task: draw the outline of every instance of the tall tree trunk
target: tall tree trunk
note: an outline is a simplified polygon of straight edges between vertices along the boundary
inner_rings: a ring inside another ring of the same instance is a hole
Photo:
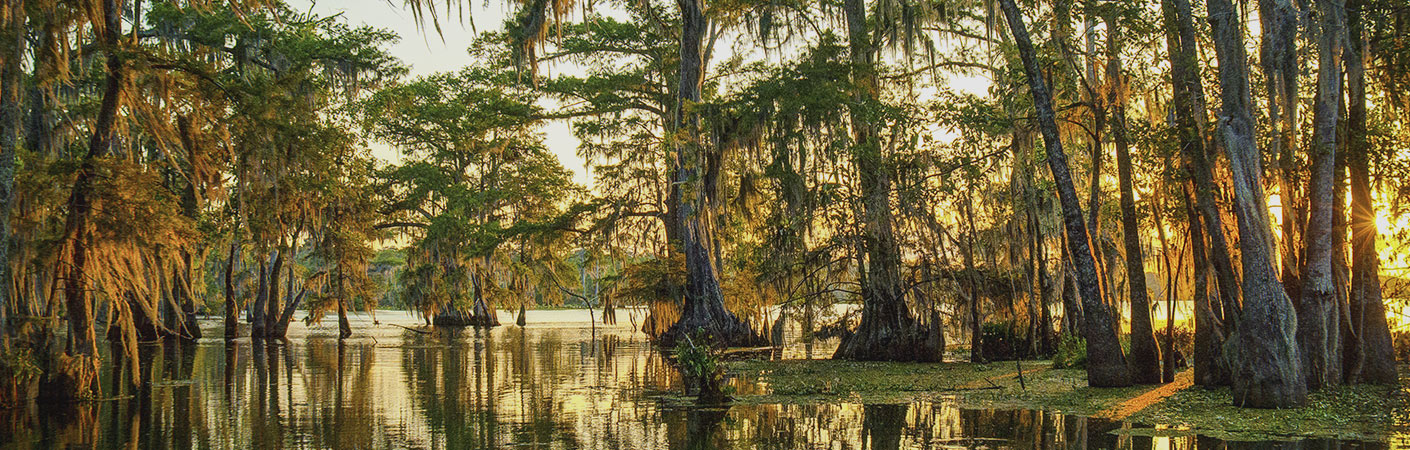
[[[1317,38],[1318,70],[1314,120],[1315,141],[1310,156],[1312,167],[1308,195],[1310,202],[1309,218],[1305,235],[1305,263],[1302,269],[1302,291],[1299,300],[1296,334],[1303,361],[1303,371],[1308,389],[1314,389],[1339,384],[1341,361],[1333,357],[1337,347],[1339,309],[1336,302],[1332,259],[1333,255],[1333,215],[1336,179],[1335,163],[1338,143],[1339,100],[1341,96],[1341,41],[1346,36],[1343,28],[1344,8],[1342,0],[1317,0]]]
[[[1022,197],[1024,201],[1025,216],[1028,232],[1025,238],[1028,245],[1028,258],[1026,283],[1029,290],[1029,331],[1030,347],[1033,355],[1046,355],[1049,350],[1049,336],[1051,327],[1048,321],[1047,313],[1046,268],[1046,263],[1043,259],[1043,237],[1037,211],[1038,198],[1033,183],[1034,177],[1032,165],[1023,161],[1024,182]],[[1027,158],[1026,150],[1031,143],[1025,142],[1023,146],[1015,145],[1015,158]]]
[[[192,280],[194,267],[191,248],[183,246],[180,250],[180,265],[174,272],[173,280],[175,284],[173,294],[177,299],[182,321],[182,338],[191,341],[200,340],[202,334],[197,319]],[[188,176],[185,185],[180,194],[180,204],[183,216],[195,223],[198,219],[198,206],[196,176]],[[194,155],[196,150],[189,117],[184,115],[178,117],[177,123],[178,135],[183,150],[189,155]]]
[[[1395,384],[1398,380],[1396,363],[1382,298],[1379,277],[1380,267],[1377,245],[1378,231],[1370,184],[1369,167],[1370,148],[1367,133],[1365,68],[1366,44],[1363,21],[1364,0],[1351,0],[1347,3],[1348,47],[1344,54],[1346,65],[1348,96],[1347,148],[1352,208],[1351,222],[1353,262],[1350,293],[1350,324],[1357,342],[1354,354],[1346,355],[1351,361],[1350,368],[1345,375],[1348,382]]]
[[[1296,148],[1297,124],[1298,61],[1299,57],[1296,40],[1299,10],[1288,0],[1259,0],[1258,5],[1262,35],[1259,58],[1265,75],[1264,80],[1268,98],[1268,118],[1274,129],[1270,153],[1277,156],[1278,168],[1279,194],[1281,202],[1282,262],[1281,270],[1285,287],[1290,297],[1296,300],[1302,291],[1299,279],[1301,263],[1300,231],[1307,223],[1301,219],[1305,201],[1298,193],[1300,180],[1295,165],[1294,155]]]
[[[905,299],[900,267],[900,252],[894,235],[892,207],[890,203],[892,176],[873,125],[880,119],[873,115],[878,98],[878,84],[875,73],[874,50],[868,28],[865,0],[845,0],[843,6],[846,18],[853,86],[853,102],[850,106],[850,118],[854,137],[853,160],[862,192],[864,229],[862,239],[866,260],[866,282],[862,286],[863,307],[860,325],[854,332],[845,336],[833,357],[854,360],[939,361],[941,356],[929,334],[909,309]]]
[[[1121,73],[1121,43],[1118,37],[1118,25],[1114,15],[1107,19],[1107,47],[1110,54],[1107,70],[1107,80],[1111,87],[1110,106],[1112,113],[1111,131],[1116,150],[1122,216],[1123,238],[1126,254],[1126,271],[1131,309],[1130,345],[1133,382],[1143,384],[1161,383],[1160,350],[1154,338],[1150,304],[1147,289],[1135,205],[1131,157],[1126,134],[1125,99],[1124,80]]]
[[[1088,356],[1088,384],[1096,387],[1125,386],[1132,384],[1132,378],[1107,310],[1102,303],[1099,282],[1087,229],[1082,220],[1082,212],[1059,137],[1050,95],[1041,74],[1030,38],[1014,0],[999,0],[1019,51],[1034,101],[1039,127],[1043,135],[1049,163],[1062,207],[1065,225],[1083,304]]]
[[[1048,272],[1046,254],[1047,249],[1043,233],[1040,225],[1035,227],[1035,240],[1037,244],[1038,254],[1037,258],[1038,262],[1039,290],[1041,312],[1040,329],[1041,355],[1051,355],[1054,350],[1052,318],[1050,310],[1050,292],[1053,284]],[[1035,216],[1035,224],[1038,223]]]
[[[1194,282],[1193,303],[1195,324],[1193,353],[1194,375],[1194,383],[1206,387],[1224,386],[1231,383],[1230,375],[1227,361],[1222,357],[1221,351],[1226,341],[1226,331],[1220,316],[1210,304],[1210,296],[1208,290],[1209,270],[1209,262],[1206,254],[1205,225],[1201,223],[1201,215],[1196,212],[1195,201],[1190,193],[1191,186],[1186,186],[1185,205],[1189,225],[1188,229],[1193,263]]]
[[[225,315],[224,323],[225,337],[227,341],[238,338],[238,320],[239,308],[235,298],[233,280],[234,266],[238,258],[239,247],[238,238],[232,241],[226,262],[224,277]]]
[[[275,321],[280,317],[282,309],[280,291],[280,280],[289,250],[282,248],[277,253],[268,275],[268,283],[267,287],[264,317],[265,327],[265,337],[276,337],[273,332],[276,326]]]
[[[21,113],[20,82],[22,73],[21,62],[24,49],[24,21],[23,6],[19,0],[9,0],[5,6],[8,14],[8,20],[0,37],[0,88],[0,344],[0,351],[8,350],[9,339],[8,316],[12,291],[9,244],[11,238],[10,215],[14,181],[16,155]]]
[[[279,262],[279,251],[275,250],[270,253],[267,261],[262,259],[258,263],[258,275],[256,295],[249,316],[251,327],[251,337],[255,339],[262,339],[267,335],[266,319],[268,298],[271,290],[269,285],[271,266]]]
[[[747,324],[725,308],[714,256],[712,208],[708,201],[707,188],[700,180],[710,169],[706,166],[711,159],[700,129],[698,113],[692,110],[701,99],[705,60],[703,44],[708,25],[705,15],[704,0],[677,0],[682,22],[679,83],[676,117],[677,128],[687,137],[676,144],[673,171],[675,175],[673,182],[681,186],[676,212],[677,230],[684,251],[687,274],[685,299],[680,318],[659,339],[663,345],[670,346],[685,336],[702,330],[718,345],[746,345],[766,341],[763,337],[752,330]]]
[[[1343,352],[1349,341],[1354,341],[1349,319],[1350,276],[1348,239],[1347,186],[1347,145],[1345,119],[1338,127],[1338,148],[1335,159],[1334,180],[1334,192],[1332,204],[1332,247],[1331,266],[1334,291],[1331,315],[1328,325],[1336,327],[1328,329],[1328,363],[1337,367],[1329,369],[1337,379],[1337,384],[1345,381]],[[1346,117],[1346,103],[1343,96],[1340,102],[1340,117]]]
[[[80,367],[96,366],[98,362],[97,346],[92,314],[93,307],[87,286],[88,233],[93,179],[97,160],[107,154],[113,143],[114,127],[125,76],[124,61],[118,50],[121,22],[121,11],[117,0],[105,0],[102,5],[103,22],[97,35],[107,54],[105,90],[92,129],[88,151],[80,163],[68,203],[68,215],[65,222],[65,237],[69,253],[64,289],[70,331],[69,336],[68,356],[74,359],[73,365]],[[73,392],[85,392],[98,386],[72,385]],[[81,381],[86,378],[90,381],[94,379],[75,375],[74,380]]]
[[[351,337],[352,333],[351,327],[347,315],[347,291],[345,285],[346,281],[344,278],[343,270],[340,264],[337,270],[336,293],[337,309],[339,325],[339,341]]]
[[[1179,132],[1182,157],[1186,160],[1194,183],[1195,206],[1203,220],[1209,244],[1206,255],[1215,272],[1220,302],[1215,310],[1230,329],[1236,325],[1240,309],[1239,282],[1234,271],[1222,219],[1215,200],[1218,196],[1218,187],[1214,181],[1211,160],[1213,146],[1206,145],[1207,107],[1197,58],[1198,50],[1190,0],[1163,0],[1162,4],[1172,76],[1175,111]]]
[[[57,28],[51,12],[44,12],[36,16],[29,17],[29,29],[35,30],[35,38],[33,42],[32,67],[31,72],[36,81],[30,87],[28,100],[30,108],[25,145],[28,150],[38,155],[50,155],[53,151],[54,129],[51,99],[48,94],[53,91],[39,82],[47,67],[56,58],[54,41]]]
[[[1164,189],[1157,188],[1157,199],[1152,209],[1158,238],[1161,246],[1161,253],[1166,281],[1165,285],[1166,307],[1166,318],[1165,329],[1166,345],[1162,351],[1161,376],[1163,382],[1170,382],[1174,381],[1176,357],[1174,330],[1175,304],[1176,291],[1178,286],[1177,282],[1180,271],[1172,264],[1171,259],[1169,242],[1165,230],[1165,220],[1163,212],[1166,207]]]
[[[1206,0],[1218,62],[1222,99],[1222,109],[1219,125],[1221,141],[1230,160],[1243,273],[1243,316],[1226,346],[1226,355],[1231,361],[1233,404],[1246,407],[1283,408],[1297,406],[1305,402],[1307,391],[1295,338],[1296,314],[1273,266],[1273,242],[1262,181],[1261,154],[1256,144],[1242,24],[1231,0]]]
[[[972,196],[966,195],[964,199],[964,213],[969,229],[963,253],[970,304],[968,309],[970,314],[971,350],[971,363],[984,363],[986,359],[983,351],[982,314],[980,301],[981,297],[979,282],[978,270],[975,265],[973,253],[977,238],[977,230],[974,224],[972,202]]]

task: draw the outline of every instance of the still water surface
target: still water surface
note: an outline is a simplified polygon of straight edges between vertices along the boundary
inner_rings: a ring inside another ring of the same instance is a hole
[[[0,412],[0,448],[206,448],[627,449],[1129,449],[1133,450],[1291,447],[1389,449],[1389,443],[1332,441],[1275,442],[1227,442],[1201,436],[1149,437],[1123,432],[1144,426],[1030,410],[966,410],[942,400],[888,405],[737,405],[727,410],[692,410],[666,398],[680,391],[679,378],[622,313],[619,326],[591,326],[585,311],[531,311],[527,328],[508,325],[486,331],[471,329],[420,334],[390,324],[416,326],[419,320],[401,312],[382,311],[375,326],[369,317],[353,317],[355,336],[339,345],[335,320],[310,327],[291,325],[289,344],[254,348],[247,339],[228,346],[219,337],[187,345],[149,345],[142,348],[142,379],[152,380],[139,388],[122,388],[127,368],[110,362],[103,377],[105,394],[113,399],[75,407],[40,407]],[[784,357],[828,356],[836,344],[798,345],[789,346]],[[207,336],[220,336],[219,321],[206,322]],[[751,389],[750,380],[737,380],[743,389]],[[514,323],[506,313],[501,322]]]

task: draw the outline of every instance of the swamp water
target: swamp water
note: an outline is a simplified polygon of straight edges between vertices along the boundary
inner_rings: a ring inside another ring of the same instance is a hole
[[[1389,443],[1316,440],[1296,442],[1230,442],[1178,432],[1172,437],[1151,437],[1128,431],[1145,426],[1031,410],[968,410],[942,400],[906,404],[736,405],[727,409],[701,410],[684,406],[677,374],[633,327],[629,312],[619,312],[618,326],[591,325],[587,311],[530,311],[528,327],[518,328],[506,312],[501,319],[506,325],[488,331],[471,329],[420,334],[393,325],[419,326],[421,321],[405,313],[382,310],[378,326],[367,316],[353,315],[354,337],[339,344],[335,319],[310,327],[291,325],[289,344],[253,347],[248,338],[226,346],[217,319],[203,322],[207,338],[196,344],[145,345],[141,350],[143,387],[123,389],[131,370],[107,357],[103,378],[105,400],[68,407],[44,405],[0,412],[0,448],[221,448],[628,449],[931,449],[968,448],[1061,449],[1366,448],[1390,448]],[[784,357],[829,356],[834,344],[789,346]],[[741,391],[764,389],[748,380],[735,380]]]

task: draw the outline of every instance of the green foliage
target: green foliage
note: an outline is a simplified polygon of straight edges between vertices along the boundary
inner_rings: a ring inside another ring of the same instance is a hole
[[[1053,358],[1053,367],[1058,369],[1071,368],[1085,368],[1087,360],[1087,353],[1085,340],[1075,335],[1069,334],[1062,334],[1059,338],[1057,351]]]
[[[697,402],[703,404],[715,404],[729,401],[730,388],[724,385],[725,371],[718,350],[708,344],[709,338],[701,329],[692,335],[688,335],[675,346],[673,353],[676,364],[686,382],[687,394],[698,394]]]
[[[540,94],[514,71],[501,66],[507,56],[493,46],[502,36],[487,33],[471,50],[484,58],[480,64],[456,72],[430,75],[378,91],[356,106],[359,125],[373,138],[398,147],[405,161],[376,170],[384,217],[412,243],[406,250],[406,265],[398,295],[407,307],[430,316],[444,311],[469,309],[472,302],[528,302],[558,289],[554,266],[563,260],[565,230],[573,228],[580,211],[567,208],[583,195],[583,189],[571,181],[571,174],[545,146],[539,129],[544,113],[537,103]]]

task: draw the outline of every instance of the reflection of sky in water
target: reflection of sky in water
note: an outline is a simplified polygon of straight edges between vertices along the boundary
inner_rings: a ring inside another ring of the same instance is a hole
[[[1148,437],[1134,425],[1024,410],[961,410],[944,401],[894,405],[739,405],[724,411],[683,409],[671,396],[680,389],[674,373],[619,312],[619,326],[590,328],[579,311],[530,311],[530,327],[503,326],[486,332],[468,329],[422,336],[387,324],[415,325],[419,321],[403,313],[379,312],[380,327],[364,317],[354,317],[355,338],[338,345],[335,324],[291,328],[291,344],[253,351],[248,340],[227,348],[219,338],[191,346],[150,346],[143,349],[152,384],[136,393],[116,387],[126,370],[107,370],[104,375],[105,393],[117,399],[56,411],[48,409],[0,412],[3,447],[42,448],[95,444],[101,448],[398,448],[661,449],[665,448],[810,449],[935,449],[960,448],[1062,449],[1109,448],[1138,450],[1284,446],[1276,443],[1228,443],[1196,436]],[[1385,448],[1386,443],[1302,442],[1297,447]],[[815,347],[814,355],[829,355],[834,344]],[[219,336],[216,321],[207,336]],[[788,354],[802,355],[799,343]]]

